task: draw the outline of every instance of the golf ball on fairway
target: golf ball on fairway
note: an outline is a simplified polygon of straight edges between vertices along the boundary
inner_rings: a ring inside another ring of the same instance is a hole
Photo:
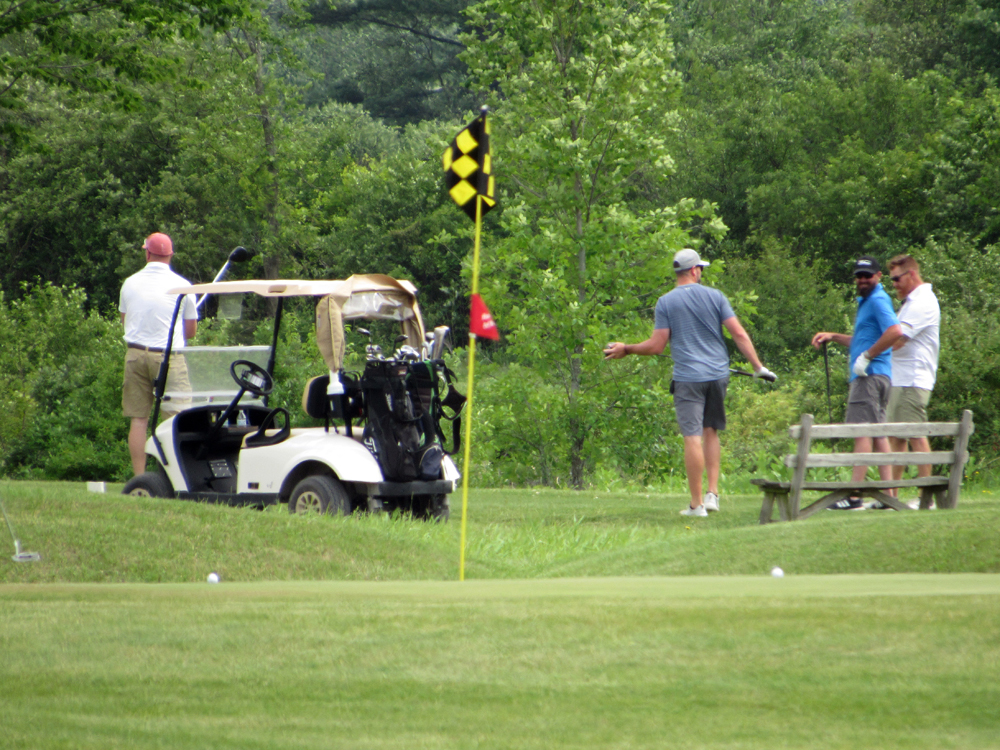
[[[784,576],[784,571],[779,567],[775,567],[771,569],[771,574],[773,577],[780,578]]]
[[[207,576],[207,583],[214,584],[219,583],[220,579],[217,573],[213,572]]]

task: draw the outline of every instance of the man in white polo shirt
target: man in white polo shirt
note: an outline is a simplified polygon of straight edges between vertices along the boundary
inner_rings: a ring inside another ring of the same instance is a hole
[[[921,279],[918,262],[911,255],[899,255],[889,261],[890,278],[902,305],[897,313],[903,336],[893,345],[891,389],[886,422],[926,422],[929,399],[935,383],[939,351],[940,307],[931,285]],[[914,452],[930,452],[930,445],[927,437],[910,438],[909,445]],[[907,450],[907,440],[903,438],[890,438],[892,451],[898,452]],[[931,464],[920,464],[918,468],[918,477],[930,476],[932,468]],[[904,466],[893,466],[893,479],[901,479]]]
[[[121,289],[119,308],[125,331],[124,336],[127,346],[123,387],[123,415],[131,420],[128,444],[134,475],[144,473],[146,464],[145,447],[150,412],[154,401],[154,386],[166,346],[177,295],[167,294],[167,290],[189,284],[187,280],[172,271],[170,265],[173,252],[171,238],[164,233],[153,233],[144,242],[146,266],[125,280]],[[171,350],[180,352],[186,340],[194,337],[197,326],[197,312],[194,297],[189,295],[184,298],[182,313],[183,325],[176,326]],[[183,356],[171,357],[167,390],[191,390]],[[176,404],[172,408],[165,404],[163,410],[165,416],[177,411]]]

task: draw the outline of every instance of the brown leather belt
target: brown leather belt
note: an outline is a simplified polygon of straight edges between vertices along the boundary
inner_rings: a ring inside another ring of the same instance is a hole
[[[164,353],[165,349],[163,348],[149,347],[134,343],[127,342],[127,348],[136,349],[146,351],[152,353]]]

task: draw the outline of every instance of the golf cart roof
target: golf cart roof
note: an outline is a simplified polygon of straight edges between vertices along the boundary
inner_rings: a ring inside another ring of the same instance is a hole
[[[311,296],[320,298],[316,310],[316,339],[321,354],[331,373],[342,369],[345,353],[344,321],[374,319],[393,320],[399,322],[408,345],[419,350],[423,345],[425,333],[418,303],[416,287],[409,280],[399,280],[384,274],[353,275],[345,280],[255,280],[215,282],[173,288],[167,293],[174,294],[215,295],[252,293],[265,297]]]
[[[250,293],[265,297],[317,296],[333,295],[345,301],[351,294],[363,292],[404,292],[411,296],[416,297],[416,287],[407,280],[398,280],[383,274],[352,275],[346,280],[310,280],[290,279],[223,281],[192,285],[170,289],[169,294],[227,294]]]

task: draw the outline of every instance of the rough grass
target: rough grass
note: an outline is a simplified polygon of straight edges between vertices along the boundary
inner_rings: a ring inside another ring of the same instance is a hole
[[[723,511],[704,519],[678,516],[685,499],[670,495],[521,490],[480,490],[470,493],[466,578],[514,578],[633,575],[740,575],[765,573],[777,564],[791,573],[1000,572],[1000,496],[968,489],[955,511],[826,513],[799,523],[758,526],[759,497],[752,495],[723,496]],[[436,524],[399,517],[357,515],[347,518],[290,515],[280,506],[262,512],[174,500],[144,499],[86,492],[82,484],[0,482],[0,491],[24,548],[41,553],[41,563],[11,565],[7,554],[0,558],[0,582],[196,582],[215,570],[227,581],[457,579],[461,499],[453,496],[452,523]]]

